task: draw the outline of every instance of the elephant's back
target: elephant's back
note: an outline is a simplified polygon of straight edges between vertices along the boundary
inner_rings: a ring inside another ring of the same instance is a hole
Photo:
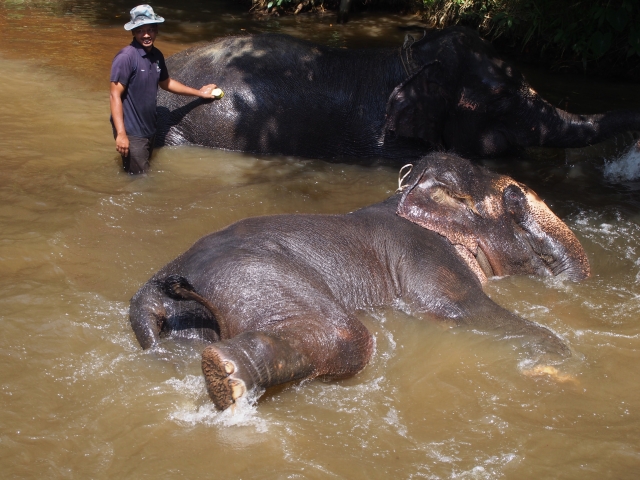
[[[367,238],[363,236],[362,222],[347,215],[278,215],[244,219],[224,229],[201,238],[188,250],[156,274],[154,281],[176,274],[186,277],[198,292],[205,293],[221,305],[233,305],[249,315],[246,319],[237,320],[253,323],[252,311],[265,318],[291,315],[288,309],[298,310],[303,304],[310,308],[318,302],[333,302],[351,309],[391,302],[393,289],[391,280],[385,269],[386,263],[373,254]],[[265,311],[272,307],[279,306],[270,314]]]
[[[316,44],[287,35],[281,34],[259,34],[255,35],[230,36],[217,39],[209,43],[192,47],[167,58],[166,62],[172,76],[182,75],[186,72],[192,72],[204,69],[217,72],[224,77],[224,72],[229,69],[253,74],[268,71],[278,71],[287,66],[294,68],[304,64],[309,65],[315,63],[320,56],[334,55],[340,50]]]
[[[389,78],[388,52],[379,50],[354,50],[331,48],[280,34],[262,34],[249,36],[227,37],[183,51],[168,58],[167,63],[171,77],[185,84],[196,88],[209,83],[216,83],[226,94],[221,100],[208,103],[159,91],[157,145],[191,144],[263,154],[278,154],[330,158],[340,155],[356,157],[370,157],[379,153],[376,139],[381,133],[387,96],[398,81]]]
[[[233,307],[224,314],[230,316],[243,312],[235,321],[248,324],[297,313],[301,305],[311,308],[316,305],[336,304],[348,311],[391,304],[396,298],[404,298],[410,303],[427,291],[434,301],[442,303],[455,294],[456,288],[481,290],[481,285],[443,237],[397,216],[391,204],[383,202],[346,215],[279,215],[248,218],[201,238],[190,249],[160,270],[152,279],[152,283],[176,274],[187,278],[197,291],[211,299],[216,305]]]
[[[382,202],[348,214],[329,215],[323,214],[288,214],[252,217],[241,220],[223,229],[200,238],[185,252],[168,265],[170,271],[178,264],[184,273],[196,272],[209,279],[219,276],[221,271],[225,270],[236,275],[241,271],[246,271],[253,275],[264,268],[272,271],[275,264],[298,271],[301,277],[321,272],[324,284],[336,272],[347,270],[363,270],[361,277],[365,278],[388,268],[399,261],[427,265],[432,269],[442,262],[452,265],[460,262],[449,242],[440,235],[397,216],[392,203]]]

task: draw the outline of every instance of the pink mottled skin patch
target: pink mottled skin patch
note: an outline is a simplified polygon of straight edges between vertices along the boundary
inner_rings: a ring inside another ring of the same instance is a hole
[[[458,106],[465,109],[474,111],[478,108],[478,104],[465,98],[464,91],[461,96],[459,101]]]

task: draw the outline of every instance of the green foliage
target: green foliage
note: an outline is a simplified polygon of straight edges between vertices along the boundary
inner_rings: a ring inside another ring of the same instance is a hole
[[[272,0],[267,3],[267,8],[270,9],[274,7],[285,7],[287,3],[291,4],[295,0]]]
[[[581,65],[585,70],[588,65],[597,65],[599,70],[605,73],[612,66],[616,67],[619,73],[633,68],[635,77],[640,76],[640,0],[352,0],[353,8],[383,8],[404,12],[421,10],[426,21],[433,26],[440,27],[456,24],[463,24],[478,29],[482,35],[491,40],[535,54],[557,65]],[[341,0],[252,0],[252,12],[266,14],[280,14],[330,10],[337,11]]]
[[[585,63],[598,60],[605,56],[623,57],[640,56],[640,2],[636,0],[423,0],[425,18],[438,27],[460,23],[475,27],[488,37],[495,39],[500,37],[520,41],[522,48],[534,44],[538,50],[555,49],[562,56],[573,56]]]
[[[252,6],[251,11],[255,13],[268,15],[288,13],[289,14],[296,14],[303,11],[307,12],[312,11],[322,11],[326,9],[337,9],[340,0],[251,0]]]
[[[251,0],[252,4],[251,12],[262,14],[295,14],[303,12],[314,12],[337,11],[340,4],[340,0]],[[352,0],[352,9],[357,10],[367,8],[381,8],[394,11],[400,11],[405,12],[422,10],[422,0]]]

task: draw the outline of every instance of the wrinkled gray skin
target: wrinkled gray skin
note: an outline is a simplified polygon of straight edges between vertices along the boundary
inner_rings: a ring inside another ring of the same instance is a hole
[[[209,44],[188,49],[166,59],[173,78],[191,86],[215,82],[226,92],[222,100],[206,101],[173,95],[160,90],[158,100],[158,145],[191,144],[237,151],[345,160],[360,158],[416,159],[432,150],[448,150],[472,156],[500,155],[527,146],[562,147],[580,147],[599,142],[619,132],[640,129],[640,111],[618,111],[594,115],[575,115],[555,108],[533,91],[518,71],[498,57],[493,48],[473,31],[459,27],[430,32],[418,42],[409,36],[402,47],[391,49],[335,49],[303,41],[286,35],[272,34],[220,38]]]
[[[548,329],[516,316],[493,302],[481,289],[488,276],[518,274],[557,276],[576,281],[589,276],[589,263],[579,241],[532,191],[510,178],[488,172],[459,157],[434,153],[417,164],[405,183],[405,188],[385,201],[344,215],[277,215],[245,219],[197,241],[189,250],[162,268],[131,298],[130,322],[142,348],[155,347],[162,337],[197,338],[212,342],[203,352],[202,365],[210,395],[218,408],[225,409],[251,389],[264,389],[294,380],[318,377],[339,378],[357,374],[368,362],[373,350],[372,336],[355,315],[356,311],[401,304],[415,317],[444,321],[520,340],[534,358],[570,355],[567,346]]]

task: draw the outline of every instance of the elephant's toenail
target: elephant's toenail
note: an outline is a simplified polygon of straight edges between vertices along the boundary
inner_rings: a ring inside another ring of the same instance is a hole
[[[231,380],[230,383],[232,391],[232,397],[234,401],[242,396],[246,393],[246,388],[244,382],[237,380]]]
[[[235,372],[235,366],[232,362],[228,361],[224,361],[226,362],[223,362],[224,369],[227,374],[231,374]]]

